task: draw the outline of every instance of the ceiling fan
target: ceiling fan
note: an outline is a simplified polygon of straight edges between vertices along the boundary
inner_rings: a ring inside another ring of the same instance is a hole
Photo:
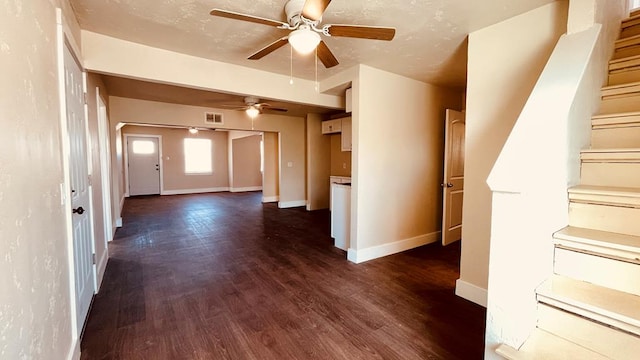
[[[260,114],[271,111],[278,112],[286,112],[289,110],[284,108],[275,107],[267,103],[262,102],[257,98],[252,96],[244,97],[242,104],[232,104],[228,103],[224,104],[220,104],[214,105],[225,108],[229,108],[233,110],[244,111],[252,118],[256,117]]]
[[[336,58],[322,39],[320,35],[328,36],[383,40],[388,41],[392,40],[395,35],[395,28],[387,27],[351,25],[325,24],[321,26],[322,16],[331,0],[289,0],[284,7],[288,22],[279,21],[236,12],[218,9],[211,10],[211,15],[272,26],[277,28],[291,31],[288,35],[275,41],[261,49],[249,57],[250,60],[258,60],[288,43],[299,53],[309,53],[317,48],[317,56],[327,69],[340,64]]]

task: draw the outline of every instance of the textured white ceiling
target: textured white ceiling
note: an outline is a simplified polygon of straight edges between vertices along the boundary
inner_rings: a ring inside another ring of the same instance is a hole
[[[392,42],[346,38],[324,38],[341,64],[329,70],[319,64],[318,77],[322,79],[360,63],[436,85],[464,87],[466,82],[466,38],[469,33],[554,1],[550,0],[333,0],[324,15],[323,23],[389,26],[397,28],[396,37]],[[260,60],[254,61],[245,59],[251,54],[288,33],[269,26],[210,16],[210,9],[217,8],[285,21],[284,0],[70,0],[82,28],[93,32],[173,51],[283,74],[290,73],[290,49],[286,46]],[[316,77],[313,56],[304,57],[293,54],[293,76],[309,79]]]

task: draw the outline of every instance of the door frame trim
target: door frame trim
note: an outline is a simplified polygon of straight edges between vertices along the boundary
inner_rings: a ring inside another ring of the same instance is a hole
[[[160,191],[160,195],[164,195],[163,172],[163,168],[162,139],[162,135],[140,134],[123,134],[124,139],[123,144],[123,154],[124,162],[123,162],[125,177],[125,197],[130,197],[129,190],[129,170],[128,147],[128,141],[129,137],[158,138],[158,157],[160,168],[159,175]]]

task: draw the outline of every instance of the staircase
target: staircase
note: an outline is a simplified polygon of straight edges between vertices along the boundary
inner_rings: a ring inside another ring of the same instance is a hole
[[[602,89],[600,114],[592,118],[592,148],[581,152],[581,184],[569,189],[569,226],[554,234],[554,275],[535,290],[539,309],[537,327],[522,347],[518,350],[506,345],[499,346],[495,352],[508,359],[640,359],[640,11],[635,11],[623,22],[620,38],[616,43],[615,53],[609,64],[608,86]]]

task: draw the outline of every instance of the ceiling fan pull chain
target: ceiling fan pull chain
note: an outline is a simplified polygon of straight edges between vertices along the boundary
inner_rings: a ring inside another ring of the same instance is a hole
[[[318,75],[318,50],[316,46],[315,51],[315,91],[318,92],[319,92]]]

